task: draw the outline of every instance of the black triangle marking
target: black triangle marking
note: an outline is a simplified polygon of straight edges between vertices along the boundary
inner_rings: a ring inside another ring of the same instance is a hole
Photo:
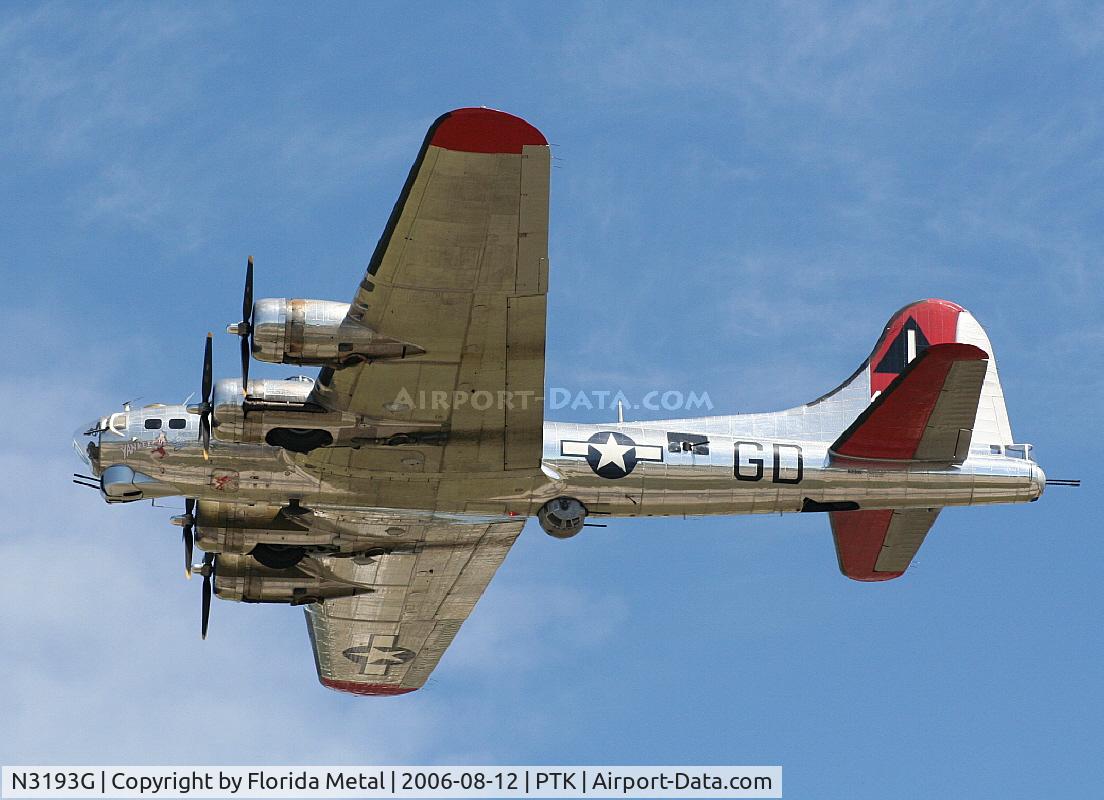
[[[914,318],[910,316],[897,336],[893,341],[874,370],[877,373],[900,374],[908,364],[908,354],[907,339],[908,331],[914,331],[916,335],[916,356],[929,347],[929,343],[922,330]]]

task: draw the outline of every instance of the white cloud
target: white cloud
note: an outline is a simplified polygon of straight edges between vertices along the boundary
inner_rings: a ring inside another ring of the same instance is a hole
[[[368,119],[348,106],[319,109],[310,103],[311,86],[287,86],[284,102],[268,110],[247,105],[239,114],[211,103],[236,103],[217,90],[230,81],[249,99],[250,79],[238,77],[245,57],[233,35],[232,11],[222,7],[105,6],[89,11],[62,4],[39,7],[10,19],[0,32],[0,102],[6,109],[6,122],[0,124],[0,143],[54,168],[71,170],[66,199],[74,214],[86,227],[102,226],[152,235],[173,254],[194,251],[219,233],[227,218],[281,216],[289,203],[298,208],[364,184],[375,169],[411,159],[425,123],[384,113]],[[221,110],[231,122],[212,128],[207,121]]]

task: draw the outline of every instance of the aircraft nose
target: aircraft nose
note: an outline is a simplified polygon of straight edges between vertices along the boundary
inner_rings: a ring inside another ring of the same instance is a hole
[[[73,437],[73,448],[80,459],[97,474],[99,470],[99,439],[100,425],[99,421],[94,421],[78,428]]]

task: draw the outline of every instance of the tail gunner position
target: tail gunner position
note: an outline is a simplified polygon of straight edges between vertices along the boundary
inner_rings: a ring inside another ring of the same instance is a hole
[[[210,334],[204,356],[200,404],[125,407],[80,430],[74,446],[92,474],[80,477],[112,504],[183,495],[186,512],[172,520],[183,528],[186,569],[203,575],[202,633],[206,637],[212,592],[225,600],[303,605],[322,684],[364,696],[402,694],[422,686],[488,584],[530,515],[553,537],[573,537],[592,516],[826,512],[843,574],[860,581],[882,581],[902,575],[943,507],[1036,501],[1046,482],[1029,445],[1014,443],[990,342],[972,314],[948,300],[921,300],[894,313],[866,362],[838,388],[806,405],[773,413],[596,425],[544,422],[543,403],[550,150],[542,133],[518,117],[480,107],[448,112],[432,124],[352,301],[253,299],[253,263],[248,263],[242,320],[229,329],[241,339],[242,379],[212,380]],[[320,368],[314,378],[248,380],[250,359]],[[206,551],[201,563],[191,567],[193,545]]]

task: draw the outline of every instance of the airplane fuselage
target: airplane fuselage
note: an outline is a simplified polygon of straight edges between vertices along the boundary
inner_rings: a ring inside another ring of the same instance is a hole
[[[305,505],[430,511],[462,514],[527,516],[553,497],[570,496],[582,502],[592,514],[620,516],[780,513],[786,512],[929,507],[1028,502],[1041,496],[1046,476],[1029,457],[974,449],[961,466],[832,461],[829,451],[832,442],[763,434],[762,415],[600,424],[545,422],[542,470],[499,473],[481,480],[476,472],[460,476],[418,472],[419,458],[399,458],[404,471],[370,472],[314,467],[310,457],[268,445],[214,441],[207,460],[197,439],[197,419],[182,406],[164,406],[152,413],[133,411],[115,420],[114,430],[98,431],[93,469],[109,502],[178,495],[200,499],[262,504],[295,498]],[[429,445],[411,444],[394,448],[412,454]],[[127,498],[128,469],[137,476]],[[162,419],[160,428],[146,428],[150,418]],[[87,442],[77,448],[87,454]]]

